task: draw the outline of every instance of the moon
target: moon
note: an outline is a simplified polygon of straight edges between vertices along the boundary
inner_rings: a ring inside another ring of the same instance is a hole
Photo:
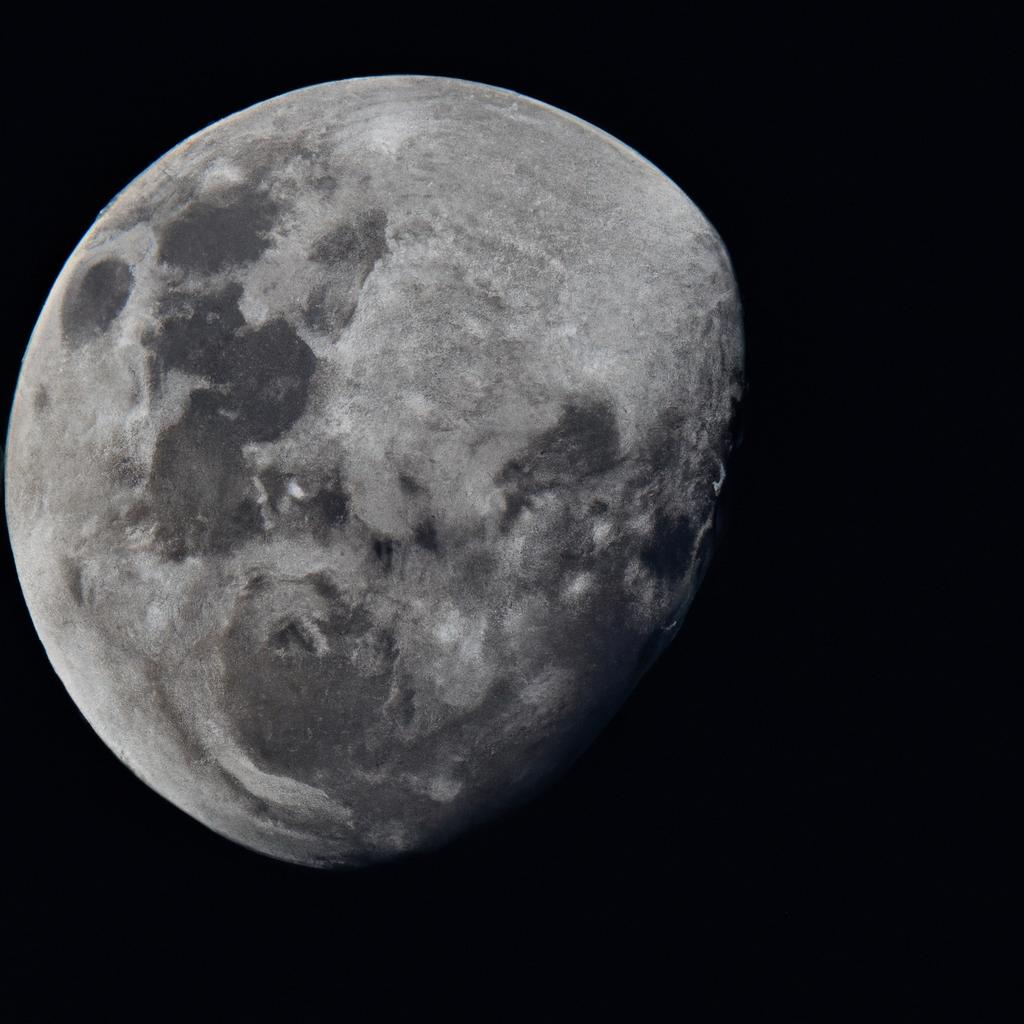
[[[52,665],[84,716],[111,750],[154,790],[216,832],[273,857],[316,866],[361,865],[436,847],[532,795],[585,749],[678,629],[710,558],[716,498],[725,478],[742,378],[743,342],[738,290],[722,239],[675,183],[627,146],[572,115],[500,88],[444,78],[397,76],[338,81],[285,94],[215,123],[166,154],[113,199],[71,255],[46,301],[28,347],[13,405],[6,458],[8,527],[27,606]]]

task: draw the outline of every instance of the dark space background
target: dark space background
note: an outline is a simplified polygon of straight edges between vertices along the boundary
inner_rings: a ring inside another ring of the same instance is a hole
[[[2,399],[9,404],[32,325],[66,257],[113,194],[171,147],[212,121],[292,88],[358,75],[411,72],[467,78],[519,91],[581,116],[632,146],[676,180],[718,228],[730,251],[743,296],[748,349],[744,442],[731,468],[724,540],[681,633],[599,740],[553,789],[525,809],[435,855],[377,869],[329,874],[273,862],[215,836],[148,790],[102,745],[68,698],[34,635],[6,545],[3,565],[5,684],[5,932],[13,941],[3,991],[21,1020],[127,1009],[139,1020],[180,998],[203,1020],[220,997],[232,1018],[311,1019],[367,1011],[389,1020],[403,998],[433,1016],[468,996],[483,1021],[527,995],[523,1017],[582,1013],[591,1000],[627,1019],[749,1019],[820,1020],[935,1019],[932,1007],[957,1008],[958,1020],[1010,1020],[1010,884],[1020,747],[1011,702],[1019,674],[1019,587],[1008,580],[1018,460],[1006,451],[1018,425],[1019,379],[1001,365],[1020,338],[992,315],[1012,290],[1001,244],[1020,257],[998,187],[1020,118],[1008,106],[1014,63],[995,45],[1006,28],[981,16],[903,23],[854,17],[757,25],[727,12],[715,26],[685,15],[674,28],[628,10],[570,21],[481,5],[468,14],[410,20],[384,11],[366,24],[251,11],[219,26],[181,9],[19,28],[8,39],[5,83],[7,306]]]

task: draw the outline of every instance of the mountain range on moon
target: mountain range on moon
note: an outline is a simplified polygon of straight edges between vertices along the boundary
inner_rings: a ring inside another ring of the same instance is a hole
[[[437,846],[530,796],[585,748],[679,628],[711,553],[715,500],[725,478],[742,381],[743,343],[738,291],[724,245],[704,216],[666,176],[614,138],[558,109],[498,88],[444,78],[400,76],[339,81],[283,95],[214,124],[165,155],[116,197],[77,246],[52,289],[29,344],[12,411],[6,461],[8,525],[27,605],[54,669],[102,740],[148,785],[215,831],[274,857],[317,866],[359,865]]]

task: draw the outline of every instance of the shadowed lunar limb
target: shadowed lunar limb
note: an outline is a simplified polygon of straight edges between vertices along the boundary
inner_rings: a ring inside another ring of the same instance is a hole
[[[341,81],[290,93],[216,123],[170,152],[127,187],[96,221],[56,281],[30,342],[12,413],[6,468],[8,525],[28,606],[54,668],[97,733],[150,786],[217,832],[272,856],[318,866],[360,865],[439,845],[531,795],[584,749],[679,628],[711,553],[716,499],[726,477],[742,371],[742,331],[736,286],[722,242],[694,205],[658,170],[609,136],[563,112],[501,89],[447,79],[406,76]]]

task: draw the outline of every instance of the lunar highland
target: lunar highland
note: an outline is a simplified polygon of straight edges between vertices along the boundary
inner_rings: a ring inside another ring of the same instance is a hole
[[[40,314],[18,382],[6,453],[7,513],[16,563],[31,616],[55,670],[99,737],[150,787],[220,834],[275,857],[318,866],[360,865],[439,845],[530,795],[590,743],[678,629],[710,556],[716,498],[725,478],[742,370],[741,310],[729,258],[713,227],[671,180],[619,141],[558,109],[498,88],[442,78],[401,76],[340,81],[289,93],[216,123],[169,152],[115,197],[71,255]]]

